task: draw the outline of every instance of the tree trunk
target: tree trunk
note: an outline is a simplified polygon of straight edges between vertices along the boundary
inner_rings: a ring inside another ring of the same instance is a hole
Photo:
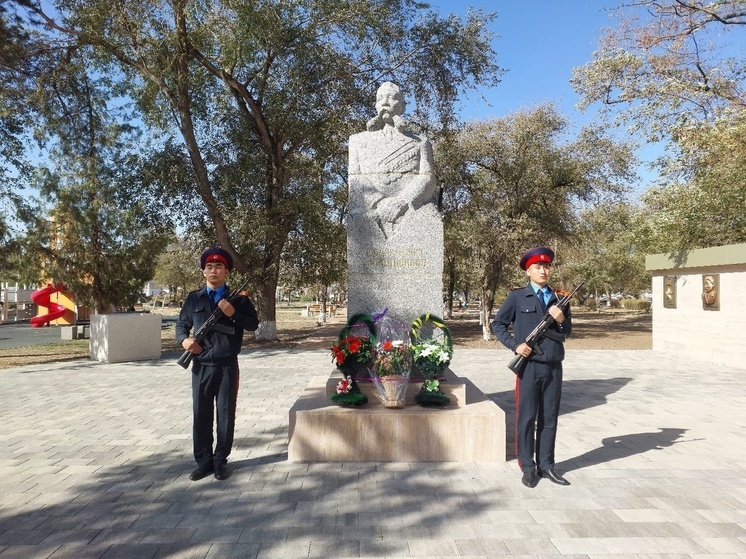
[[[486,342],[492,339],[492,333],[490,327],[490,316],[494,307],[495,291],[495,287],[483,287],[480,298],[481,304],[479,311],[480,317],[480,322],[482,329],[483,338]]]
[[[490,296],[483,291],[482,294],[481,304],[479,310],[479,323],[482,327],[482,339],[489,342],[492,338],[492,330],[490,330],[490,314],[492,311],[492,307],[494,303],[494,293]]]
[[[321,296],[319,301],[320,303],[319,319],[318,322],[321,323],[326,323],[327,307],[327,291],[328,291],[326,287],[324,287],[321,292]]]
[[[254,301],[260,320],[256,335],[256,340],[268,341],[277,340],[276,307],[276,287],[277,281],[267,280],[258,286]]]

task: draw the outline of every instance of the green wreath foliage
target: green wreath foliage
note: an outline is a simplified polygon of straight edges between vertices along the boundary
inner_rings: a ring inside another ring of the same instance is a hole
[[[340,331],[337,344],[331,348],[332,360],[340,370],[355,377],[371,363],[375,352],[376,338],[376,327],[372,317],[366,314],[358,313],[349,318],[346,324]],[[365,325],[368,329],[368,336],[351,335],[352,328],[360,324]]]
[[[451,332],[442,319],[429,313],[424,314],[414,321],[410,330],[410,340],[412,345],[413,359],[414,364],[426,379],[435,379],[449,366],[453,353],[453,342]],[[425,323],[430,323],[441,331],[443,335],[443,341],[431,340],[424,340],[420,338],[420,332]]]
[[[425,379],[420,390],[415,397],[415,402],[419,405],[429,407],[444,407],[450,403],[450,397],[442,391],[438,378],[450,363],[453,353],[453,339],[449,329],[440,317],[428,313],[422,315],[414,321],[410,330],[410,338],[414,359],[414,364],[422,374]],[[429,340],[420,339],[420,332],[425,323],[430,323],[441,331],[443,335],[443,341]]]
[[[330,400],[334,403],[339,405],[360,406],[367,404],[368,400],[367,396],[361,392],[352,392],[345,394],[337,394],[335,393],[330,396]]]

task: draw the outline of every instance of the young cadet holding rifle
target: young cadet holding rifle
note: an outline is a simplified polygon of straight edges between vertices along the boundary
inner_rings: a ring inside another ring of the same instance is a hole
[[[525,270],[530,282],[527,286],[510,292],[491,323],[491,329],[501,343],[517,355],[527,359],[522,361],[523,370],[510,366],[516,373],[516,452],[519,466],[523,472],[522,483],[529,488],[535,487],[541,476],[559,485],[571,485],[568,481],[555,472],[555,443],[562,387],[564,350],[563,342],[573,328],[568,304],[565,309],[558,306],[559,298],[548,284],[555,252],[545,247],[536,247],[526,252],[520,260],[520,269]],[[548,326],[539,339],[538,344],[533,343],[531,335],[547,315]],[[511,324],[514,331],[513,335],[508,331]]]
[[[233,260],[229,253],[221,248],[211,248],[203,252],[200,259],[200,265],[206,280],[206,286],[200,290],[189,293],[182,307],[176,326],[176,339],[186,351],[192,354],[193,437],[194,457],[198,467],[190,475],[191,481],[197,481],[212,473],[217,481],[228,479],[227,459],[232,449],[239,379],[238,361],[244,330],[253,331],[258,328],[258,316],[250,298],[236,293],[230,293],[225,281],[233,268]],[[201,344],[195,339],[196,333],[207,321],[214,322]],[[213,450],[213,419],[215,411],[217,405],[217,441]]]

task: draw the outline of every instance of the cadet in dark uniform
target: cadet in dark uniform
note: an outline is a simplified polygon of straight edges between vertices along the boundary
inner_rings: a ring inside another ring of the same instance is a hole
[[[194,457],[198,467],[190,475],[190,480],[197,481],[214,472],[215,479],[223,480],[228,478],[227,460],[232,448],[239,381],[239,373],[237,357],[240,352],[244,329],[251,331],[258,329],[258,319],[256,311],[248,297],[242,296],[231,303],[224,299],[230,292],[225,282],[233,266],[232,256],[221,248],[212,248],[203,252],[200,259],[200,265],[206,280],[205,288],[189,293],[182,307],[176,326],[176,339],[184,349],[194,354],[192,369],[193,429]],[[211,345],[199,346],[189,333],[198,330],[218,305],[225,316],[220,319],[208,340]],[[217,441],[213,450],[213,419],[215,411],[217,405]]]
[[[562,387],[564,350],[563,341],[571,332],[572,326],[569,305],[564,313],[555,304],[558,300],[557,296],[548,284],[554,255],[553,250],[543,247],[537,247],[526,252],[520,260],[520,266],[526,273],[530,281],[527,287],[511,291],[492,321],[491,329],[501,343],[515,353],[529,358],[523,374],[516,379],[516,450],[519,466],[523,472],[522,483],[528,487],[535,487],[540,476],[560,485],[569,485],[569,482],[555,472],[555,442]],[[531,348],[523,342],[541,321],[547,309],[557,322],[547,332],[540,344],[543,355],[532,354]],[[507,330],[512,323],[514,336]]]

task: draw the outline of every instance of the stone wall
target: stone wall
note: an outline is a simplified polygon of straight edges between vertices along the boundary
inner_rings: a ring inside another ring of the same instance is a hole
[[[674,254],[659,254],[646,256],[646,269],[652,271],[653,350],[725,365],[743,366],[742,348],[746,346],[746,321],[743,317],[743,296],[746,292],[746,243],[701,249]],[[707,304],[703,299],[705,276],[715,276],[717,283],[717,299],[714,304]]]

